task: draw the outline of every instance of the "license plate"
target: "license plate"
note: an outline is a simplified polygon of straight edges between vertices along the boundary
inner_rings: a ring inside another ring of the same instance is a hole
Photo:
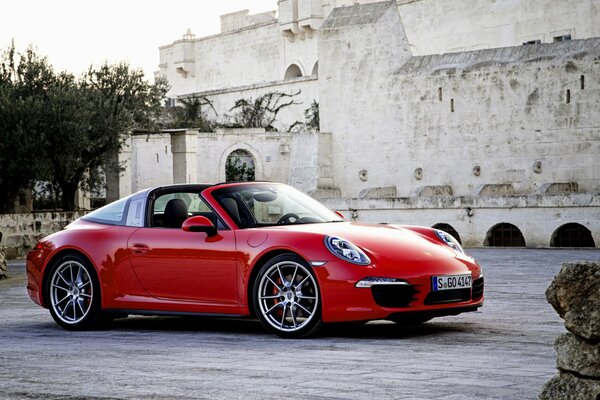
[[[436,276],[432,276],[432,285],[433,291],[437,291],[457,289],[472,288],[472,277],[469,273],[464,275],[458,275]]]

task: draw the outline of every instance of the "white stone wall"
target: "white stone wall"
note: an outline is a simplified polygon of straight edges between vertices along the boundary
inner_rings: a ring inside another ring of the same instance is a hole
[[[130,180],[132,193],[151,187],[173,183],[173,156],[171,148],[171,137],[168,133],[162,134],[148,134],[140,133],[132,136],[131,165],[129,177],[125,172],[121,179],[125,181]],[[127,195],[123,192],[122,196]]]
[[[441,223],[449,224],[457,231],[464,246],[471,247],[483,247],[487,233],[498,223],[509,223],[515,225],[522,233],[527,247],[549,247],[553,233],[561,226],[568,223],[578,223],[590,230],[597,247],[600,243],[600,197],[587,194],[574,194],[565,196],[500,196],[483,198],[474,196],[425,198],[414,197],[408,198],[378,199],[324,199],[323,203],[332,209],[340,211],[350,220],[373,223],[380,223],[431,226]]]
[[[503,47],[520,45],[531,40],[539,40],[543,43],[551,43],[555,36],[570,34],[573,40],[600,36],[600,0],[574,0],[566,1],[544,0],[469,0],[465,1],[449,0],[398,0],[398,6],[411,46],[411,51],[416,55],[436,54]]]

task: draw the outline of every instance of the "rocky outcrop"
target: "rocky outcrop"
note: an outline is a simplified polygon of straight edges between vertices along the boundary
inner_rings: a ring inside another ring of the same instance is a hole
[[[558,374],[545,384],[539,399],[547,399],[600,400],[600,264],[591,262],[580,262],[578,263],[565,263],[560,271],[546,291],[546,296],[549,302],[565,322],[565,327],[571,332],[560,335],[555,342],[555,349],[557,353],[557,364]]]
[[[7,273],[7,266],[5,254],[5,249],[1,247],[0,248],[0,279],[2,279],[7,278],[8,274]]]

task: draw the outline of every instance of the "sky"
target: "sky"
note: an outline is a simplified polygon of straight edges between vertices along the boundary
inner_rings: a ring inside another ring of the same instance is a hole
[[[97,65],[107,62],[127,61],[134,67],[143,69],[148,78],[152,78],[154,71],[158,70],[159,56],[158,47],[180,39],[188,28],[198,37],[220,33],[220,15],[249,8],[251,14],[277,9],[277,0],[178,0],[174,1],[138,0],[3,0],[0,4],[0,49],[5,50],[14,39],[17,51],[24,51],[31,43],[38,53],[47,57],[56,70],[65,70],[79,75],[92,64]]]

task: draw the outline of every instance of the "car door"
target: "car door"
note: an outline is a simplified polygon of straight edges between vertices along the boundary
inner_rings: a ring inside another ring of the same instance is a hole
[[[169,193],[157,198],[154,204],[152,213],[156,220],[147,227],[140,228],[129,237],[128,248],[130,259],[136,275],[147,292],[155,298],[191,301],[217,305],[222,304],[234,304],[238,303],[237,292],[237,273],[235,232],[218,223],[217,235],[210,237],[204,232],[187,232],[177,227],[164,227],[167,216],[165,212],[165,201],[178,197],[175,193]],[[200,206],[194,205],[199,197],[196,193],[179,197],[184,198],[189,216],[213,212],[201,201]],[[190,197],[194,197],[194,201],[188,201]],[[218,221],[213,214],[213,221]]]

